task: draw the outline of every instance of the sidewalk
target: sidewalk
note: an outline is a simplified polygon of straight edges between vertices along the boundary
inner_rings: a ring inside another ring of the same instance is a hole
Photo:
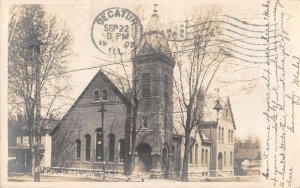
[[[259,181],[259,176],[238,176],[216,177],[203,177],[205,176],[197,177],[192,176],[188,178],[190,182],[254,182]],[[103,178],[97,176],[91,177],[69,176],[53,176],[41,175],[41,182],[103,182]],[[9,176],[8,179],[9,182],[32,182],[33,178],[29,175],[18,174],[14,174]],[[176,181],[180,181],[180,178],[176,179],[165,179],[162,178],[158,179],[145,179],[144,182],[167,181],[172,182]],[[108,177],[107,176],[105,182],[125,182],[125,180],[119,179],[115,179]],[[134,181],[141,181],[141,179],[137,179]]]
[[[189,181],[192,182],[256,182],[260,181],[260,180],[259,176],[228,176],[224,177],[219,176],[215,177],[189,177]]]
[[[95,176],[96,177],[88,177],[70,176],[53,176],[41,175],[40,180],[41,178],[41,182],[102,182],[104,178]],[[8,181],[11,182],[33,182],[33,177],[29,175],[13,174],[15,175],[12,175],[8,176]],[[106,182],[120,182],[121,180],[109,178],[110,177],[106,177]]]

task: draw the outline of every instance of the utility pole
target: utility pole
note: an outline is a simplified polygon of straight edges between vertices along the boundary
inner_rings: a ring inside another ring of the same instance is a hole
[[[34,126],[33,130],[34,150],[34,182],[40,182],[40,154],[41,134],[40,130],[41,112],[41,81],[40,77],[41,71],[40,50],[40,46],[44,44],[43,43],[39,41],[38,41],[28,47],[32,49],[33,49],[33,53],[35,57],[35,61],[36,71],[35,75],[36,89],[35,93],[36,109],[36,114]]]
[[[213,146],[212,137],[212,125],[210,125],[210,140],[212,143],[210,145],[210,166],[209,164],[210,168],[209,166],[210,172],[210,176],[212,176],[212,144]]]
[[[217,87],[217,92],[218,100],[217,98],[216,103],[214,107],[213,106],[214,111],[215,109],[217,113],[217,130],[218,132],[219,117],[219,111],[223,109],[223,108],[220,103],[219,90]],[[210,140],[211,138],[211,128],[212,130],[211,126],[213,125],[210,125]],[[211,153],[210,151],[211,155],[211,163],[212,161],[212,146],[211,149]],[[217,142],[218,138],[217,137],[216,144],[217,144],[218,140]],[[212,170],[212,165],[211,168]]]
[[[104,139],[104,133],[105,135],[104,128],[104,113],[106,110],[103,105],[103,102],[101,102],[101,106],[99,110],[97,111],[100,112],[101,112],[101,120],[102,136],[101,134],[102,144],[101,151],[103,166],[103,180],[105,180],[106,167],[106,163],[104,151],[104,146],[105,148],[104,142],[105,144]]]

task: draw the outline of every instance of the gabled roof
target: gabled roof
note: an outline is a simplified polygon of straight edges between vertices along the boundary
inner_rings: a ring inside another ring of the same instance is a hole
[[[212,144],[212,141],[205,135],[203,131],[199,130],[199,134],[201,139],[203,143],[207,143]]]
[[[175,135],[179,135],[183,136],[185,132],[184,129],[184,128],[181,124],[179,120],[174,117],[175,121],[174,119],[173,130],[173,134]],[[202,142],[202,143],[207,144],[211,144],[212,142],[205,134],[203,131],[199,130],[194,133],[198,133]],[[196,126],[195,129],[196,131]],[[178,116],[177,117],[178,119]]]
[[[173,118],[173,133],[179,135],[183,136],[185,131],[184,132],[184,128],[181,123],[180,117],[177,113],[177,115],[174,115]]]
[[[206,99],[203,112],[203,125],[206,123],[216,123],[217,117],[217,113],[215,109],[214,108],[216,104],[216,101],[219,100],[222,108],[219,113],[219,119],[225,119],[229,121],[232,121],[234,129],[236,129],[236,127],[235,123],[231,106],[230,100],[228,96],[224,97],[220,97],[222,98],[214,97],[210,97]],[[228,110],[228,114],[226,114],[230,117],[225,117],[226,115],[225,110]]]
[[[228,99],[227,103],[229,106],[230,113],[232,122],[235,130],[236,128],[236,126],[233,114],[230,101],[229,96]]]
[[[129,103],[127,99],[122,93],[111,81],[103,72],[104,71],[99,70],[96,74],[83,91],[77,99],[73,104],[68,111],[57,125],[53,130],[51,134],[52,135],[56,132],[60,125],[62,121],[66,120],[65,119],[72,110],[84,95],[94,82],[98,77],[101,77],[103,81],[107,83],[110,88],[121,100],[125,105],[128,105]]]
[[[231,106],[230,100],[228,96],[219,98],[217,97],[211,97],[211,96],[205,100],[204,108],[203,113],[203,117],[201,122],[199,126],[199,130],[204,127],[216,126],[218,125],[217,118],[217,113],[215,109],[214,111],[214,107],[216,104],[216,100],[219,100],[221,105],[222,109],[219,113],[219,119],[224,119],[232,122],[234,129],[236,129],[236,127],[235,123]],[[173,116],[174,122],[174,126],[173,130],[174,134],[183,135],[184,135],[184,127],[181,125],[180,116],[179,114]],[[226,115],[225,110],[228,110],[227,118]]]

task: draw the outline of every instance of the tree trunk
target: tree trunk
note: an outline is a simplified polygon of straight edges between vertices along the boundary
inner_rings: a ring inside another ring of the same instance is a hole
[[[126,116],[125,129],[125,151],[124,168],[124,174],[126,175],[130,173],[131,169],[131,158],[129,152],[130,154],[131,148],[130,141],[131,137],[130,133],[131,129],[131,107],[129,106],[127,106]]]
[[[187,182],[188,180],[188,170],[189,160],[190,144],[190,140],[191,128],[190,130],[191,124],[190,126],[191,120],[191,114],[192,104],[190,103],[187,107],[187,118],[185,124],[185,135],[184,156],[183,163],[182,174],[181,181],[183,181]]]
[[[41,88],[41,77],[40,79],[41,73],[41,63],[39,59],[40,55],[40,47],[41,43],[42,42],[38,41],[40,43],[36,44],[35,45],[35,49],[34,47],[36,58],[36,92],[35,96],[36,104],[36,118],[34,130],[34,134],[33,134],[35,138],[34,144],[35,160],[34,178],[34,182],[40,182],[40,154],[41,134]]]
[[[135,152],[136,136],[137,135],[136,132],[137,114],[137,108],[134,108],[133,111],[132,129],[132,138],[131,153],[131,175],[135,169]]]
[[[34,166],[34,182],[40,182],[40,156],[38,143],[35,147],[34,152],[35,157]],[[36,142],[39,142],[39,140],[38,138]]]
[[[27,126],[28,126],[30,131],[29,138],[30,155],[31,159],[31,176],[34,176],[34,163],[35,159],[34,152],[33,144],[34,146],[33,139],[33,122],[31,121],[31,117],[29,114],[27,122]]]
[[[35,152],[33,146],[30,151],[31,151],[31,176],[34,177],[35,173],[34,168],[35,170]]]
[[[190,144],[190,132],[191,131],[187,130],[185,132],[185,137],[184,154],[183,163],[182,174],[181,181],[183,181],[187,182],[188,180],[188,168],[189,160]]]

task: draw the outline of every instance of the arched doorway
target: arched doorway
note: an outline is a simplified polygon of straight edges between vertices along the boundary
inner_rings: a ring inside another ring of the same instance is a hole
[[[138,155],[139,167],[140,171],[143,171],[150,172],[152,167],[152,157],[151,155],[152,149],[150,145],[146,143],[140,143],[136,148],[137,153]]]
[[[168,163],[168,150],[167,146],[163,146],[161,152],[161,161],[162,167],[165,167],[163,168],[167,167]]]
[[[222,170],[223,168],[223,156],[221,152],[219,152],[218,157],[218,170]]]

